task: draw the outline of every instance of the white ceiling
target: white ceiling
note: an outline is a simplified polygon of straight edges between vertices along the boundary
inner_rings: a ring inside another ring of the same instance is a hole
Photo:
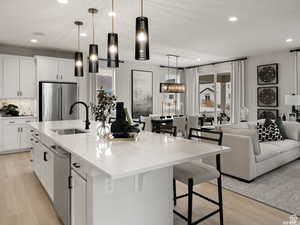
[[[300,0],[294,0],[155,0],[144,0],[144,6],[145,15],[149,18],[150,35],[151,63],[165,65],[167,61],[165,55],[169,53],[180,55],[180,66],[192,65],[258,54],[285,49],[289,49],[300,46],[300,31],[299,27],[300,15]],[[83,50],[87,50],[91,37],[91,18],[87,11],[91,7],[97,7],[100,11],[95,17],[96,27],[96,41],[100,46],[100,57],[106,57],[106,37],[111,28],[111,19],[108,15],[111,5],[111,0],[69,0],[69,4],[61,5],[55,0],[1,0],[0,7],[0,43],[43,48],[48,48],[72,51],[76,49],[76,33],[77,29],[73,23],[76,19],[84,21],[83,30],[88,33],[87,37],[81,38]],[[120,58],[126,60],[134,60],[134,43],[135,19],[139,14],[139,0],[116,0],[117,22],[116,29],[119,34]],[[229,16],[237,16],[240,20],[235,23],[228,23]],[[34,36],[32,32],[43,32],[45,36]],[[291,43],[286,43],[285,39],[290,37],[295,40]],[[38,43],[34,44],[29,41],[34,38],[39,39]],[[198,57],[201,61],[197,62]]]

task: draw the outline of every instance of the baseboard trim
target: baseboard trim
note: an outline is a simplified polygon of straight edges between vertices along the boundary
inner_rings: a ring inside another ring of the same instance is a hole
[[[0,151],[0,155],[4,155],[17,153],[28,152],[32,149],[29,148],[25,148],[27,149],[17,149],[5,151]]]

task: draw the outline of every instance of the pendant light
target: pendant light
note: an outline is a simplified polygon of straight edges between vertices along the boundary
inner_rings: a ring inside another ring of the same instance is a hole
[[[77,77],[82,77],[84,76],[83,69],[83,54],[80,50],[80,26],[84,25],[82,21],[75,21],[74,23],[78,28],[78,51],[75,52],[75,66],[74,75]]]
[[[135,50],[135,59],[138,60],[148,60],[150,59],[149,46],[149,37],[148,22],[148,18],[143,16],[143,0],[141,0],[141,16],[136,18],[136,31]]]
[[[112,0],[112,32],[110,33],[108,33],[108,37],[107,54],[107,67],[119,67],[119,63],[118,44],[118,34],[114,32],[115,28],[115,11],[114,0]]]
[[[185,84],[181,83],[171,83],[167,82],[169,83],[160,83],[160,92],[163,93],[185,93],[186,89],[186,88]],[[169,81],[170,73],[170,57],[175,57],[176,61],[176,77],[178,74],[178,60],[179,56],[175,55],[171,55],[169,54],[167,55],[168,59],[168,79]]]
[[[95,44],[94,19],[94,13],[95,15],[98,11],[98,10],[94,8],[90,8],[89,10],[88,8],[88,12],[92,14],[92,31],[93,35],[92,36],[93,40],[92,44],[89,45],[89,72],[92,73],[98,73],[99,69],[98,54],[98,45]]]

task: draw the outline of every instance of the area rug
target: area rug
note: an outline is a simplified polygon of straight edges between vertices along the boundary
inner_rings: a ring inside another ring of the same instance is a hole
[[[229,177],[223,175],[223,186],[224,188],[261,202],[292,214],[300,216],[300,159],[290,163],[258,178],[250,184],[245,183]]]

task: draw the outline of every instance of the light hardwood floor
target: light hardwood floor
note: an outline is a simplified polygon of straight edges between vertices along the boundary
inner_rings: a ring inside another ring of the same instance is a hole
[[[0,155],[0,225],[60,225],[50,201],[38,180],[32,171],[29,153],[17,153],[19,154]],[[229,191],[224,190],[224,216],[226,225],[282,225],[284,221],[288,221],[289,215],[281,211]],[[195,219],[215,208],[211,204],[195,197],[194,206]],[[204,184],[196,187],[196,190],[211,197],[216,197],[216,186],[209,184]],[[207,225],[219,225],[219,219],[218,214],[200,224]],[[186,200],[183,199],[178,201],[177,209],[182,212],[186,212]],[[178,183],[178,194],[183,193],[185,189],[184,185]],[[176,225],[186,224],[179,218],[175,216],[174,219]]]

